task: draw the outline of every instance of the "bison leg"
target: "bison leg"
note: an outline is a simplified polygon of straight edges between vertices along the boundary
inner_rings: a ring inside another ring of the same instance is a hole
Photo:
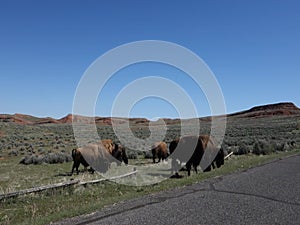
[[[153,163],[155,163],[156,153],[156,149],[152,149],[152,155]]]
[[[211,165],[214,170],[215,168],[214,160]]]
[[[73,175],[75,167],[76,168],[77,176],[79,173],[79,169],[78,171],[79,166],[80,165],[74,162],[72,168],[71,175]]]
[[[84,166],[84,172],[87,172],[88,171],[87,166]]]
[[[153,155],[152,159],[153,157],[153,163],[157,163],[155,161],[155,155]]]
[[[92,174],[94,174],[95,170],[91,167],[90,168],[88,171]]]
[[[76,168],[77,176],[79,173],[79,165],[77,165]]]
[[[188,176],[190,176],[191,166],[191,164],[189,163],[187,163],[186,166],[188,172]]]
[[[161,151],[159,151],[157,155],[158,157],[158,163],[161,161],[162,155]]]
[[[196,174],[198,173],[197,168],[198,167],[194,165],[194,169]]]
[[[167,160],[168,155],[166,154],[162,154],[162,160],[165,161]]]
[[[128,159],[125,149],[123,149],[122,152],[122,159],[125,164],[128,165]]]

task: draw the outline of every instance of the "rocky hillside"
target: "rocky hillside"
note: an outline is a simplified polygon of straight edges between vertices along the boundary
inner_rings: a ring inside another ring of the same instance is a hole
[[[293,103],[288,102],[286,103],[280,103],[257,106],[245,111],[240,112],[231,114],[228,116],[232,117],[234,116],[241,117],[266,117],[278,115],[286,116],[295,115],[300,115],[300,109],[293,104]]]
[[[44,118],[40,118],[28,115],[20,114],[12,114],[14,115],[6,114],[0,114],[0,122],[9,122],[22,125],[31,125],[52,124],[71,124],[73,120],[76,122],[81,121],[79,122],[90,123],[94,121],[99,125],[112,125],[112,123],[117,124],[123,124],[127,122],[128,121],[124,118],[120,118],[100,117],[94,117],[96,118],[91,117],[81,116],[69,114],[63,118],[57,119],[52,118],[48,117]],[[131,125],[137,124],[135,125],[142,124],[148,124],[149,122],[150,121],[144,118],[133,118],[129,120]]]
[[[14,115],[6,114],[0,114],[0,122],[10,122],[18,124],[27,125],[50,124],[71,124],[73,118],[75,122],[82,121],[89,123],[95,119],[97,125],[112,125],[112,123],[118,124],[122,124],[126,123],[126,119],[124,118],[97,117],[96,118],[80,116],[76,115],[69,114],[64,117],[59,119],[55,119],[50,117],[40,118],[28,115],[20,114],[12,114]],[[279,103],[275,104],[270,104],[261,106],[257,106],[247,110],[235,113],[228,115],[230,117],[267,117],[277,115],[282,115],[286,116],[293,115],[300,115],[300,109],[292,103]],[[150,120],[143,118],[130,118],[130,125],[139,125],[143,124],[148,125]],[[166,124],[175,124],[181,121],[177,119],[164,119]]]

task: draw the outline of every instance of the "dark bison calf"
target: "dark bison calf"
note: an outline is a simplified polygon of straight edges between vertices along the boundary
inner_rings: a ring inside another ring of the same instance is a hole
[[[224,153],[223,149],[220,149],[217,154],[213,160],[210,159],[216,150],[217,147],[213,138],[208,135],[202,135],[198,136],[186,136],[173,140],[170,144],[169,149],[171,155],[178,147],[178,152],[176,151],[172,157],[172,166],[173,170],[177,171],[180,169],[182,161],[186,161],[186,167],[188,172],[188,176],[190,176],[191,167],[193,167],[197,174],[197,168],[200,164],[202,158],[205,152],[208,151],[206,155],[207,155],[206,160],[212,161],[206,168],[202,168],[204,172],[210,171],[212,165],[215,169],[215,162],[218,168],[224,164]]]
[[[168,156],[168,150],[167,145],[166,143],[161,141],[162,142],[156,142],[152,147],[152,153],[153,159],[153,163],[155,163],[156,156],[158,159],[158,164],[161,160],[165,160]]]
[[[101,143],[91,144],[87,145],[87,146],[72,150],[73,165],[71,173],[72,176],[75,168],[78,175],[79,171],[78,169],[81,163],[83,165],[85,169],[84,170],[86,171],[89,165],[86,160],[85,157],[90,159],[88,161],[98,160],[97,161],[97,168],[101,168],[101,172],[105,172],[108,169],[110,160],[107,154],[111,155],[118,160],[118,161],[120,165],[122,161],[126,164],[128,164],[128,157],[127,157],[125,149],[121,146],[113,143],[110,139],[106,139],[101,141]],[[94,172],[94,168],[91,168],[91,171]]]

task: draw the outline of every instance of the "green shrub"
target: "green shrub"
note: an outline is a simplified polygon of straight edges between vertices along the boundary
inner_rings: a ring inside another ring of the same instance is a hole
[[[51,164],[61,163],[68,162],[72,161],[72,158],[70,154],[68,154],[60,152],[61,153],[50,153],[43,155],[34,155],[36,154],[27,155],[21,159],[20,163],[23,164],[27,165],[31,164],[35,164],[35,165],[44,163]]]
[[[246,144],[242,143],[238,148],[237,154],[240,155],[246,154],[250,153],[250,149],[249,148]]]
[[[137,159],[138,158],[138,154],[137,151],[131,150],[127,150],[126,152],[128,159]]]
[[[285,151],[285,143],[276,143],[276,148],[275,146],[276,150],[277,151]]]
[[[255,143],[253,147],[253,151],[252,152],[257,155],[264,154],[262,155],[266,155],[276,151],[276,148],[271,144],[264,140],[262,140],[255,142]]]
[[[229,152],[233,152],[233,154],[238,155],[238,153],[239,147],[237,146],[229,146],[227,147],[228,151]]]
[[[9,152],[8,155],[11,156],[18,156],[19,154],[20,153],[16,150],[13,150]]]
[[[27,155],[21,159],[20,163],[23,164],[28,165],[33,163],[33,156],[31,155]]]

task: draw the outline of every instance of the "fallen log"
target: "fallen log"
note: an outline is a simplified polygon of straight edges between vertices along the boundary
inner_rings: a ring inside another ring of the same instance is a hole
[[[105,181],[113,180],[122,178],[133,175],[133,174],[137,173],[136,169],[135,171],[125,174],[113,177],[108,178],[96,179],[98,180],[84,181],[82,182],[79,180],[78,179],[65,182],[58,183],[54,184],[46,185],[38,187],[27,189],[22,190],[8,193],[0,195],[0,201],[6,199],[28,194],[35,193],[51,189],[62,188],[67,187],[73,185],[80,185],[93,184]]]
[[[65,187],[76,184],[80,182],[80,180],[70,180],[72,181],[58,183],[54,184],[37,187],[23,190],[12,192],[5,194],[1,194],[0,196],[0,200],[6,199],[9,198],[16,197],[22,195],[30,194],[31,193],[35,193],[43,191],[50,189],[61,188],[61,187]]]
[[[79,185],[93,184],[105,181],[114,180],[122,178],[133,175],[134,174],[138,172],[136,171],[131,172],[126,174],[121,175],[108,178],[103,178],[95,180],[89,181],[80,182]]]
[[[231,156],[232,154],[233,156],[233,152],[229,153],[225,158],[224,156],[224,160],[225,160]]]

